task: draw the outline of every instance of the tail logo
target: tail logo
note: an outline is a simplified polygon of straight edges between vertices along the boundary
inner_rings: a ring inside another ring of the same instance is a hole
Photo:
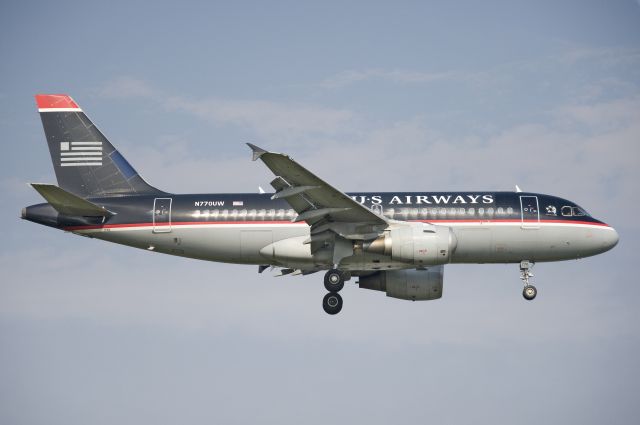
[[[88,142],[68,142],[60,142],[60,156],[61,166],[102,166],[102,141]]]

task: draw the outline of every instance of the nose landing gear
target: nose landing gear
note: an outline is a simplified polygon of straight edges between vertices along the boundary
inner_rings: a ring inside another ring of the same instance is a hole
[[[537,289],[533,286],[532,285],[528,285],[524,287],[523,292],[523,297],[527,300],[532,300],[536,297],[537,293]]]
[[[537,290],[534,286],[529,283],[529,278],[533,277],[533,273],[530,271],[534,264],[527,260],[525,260],[520,262],[520,271],[521,275],[520,277],[523,282],[524,286],[522,294],[525,299],[529,301],[533,300],[537,295]]]

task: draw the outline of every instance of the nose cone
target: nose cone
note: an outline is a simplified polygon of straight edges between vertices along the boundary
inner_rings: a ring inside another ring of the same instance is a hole
[[[612,227],[608,227],[602,230],[600,237],[601,239],[602,252],[606,252],[616,246],[619,240],[619,236],[616,230]]]

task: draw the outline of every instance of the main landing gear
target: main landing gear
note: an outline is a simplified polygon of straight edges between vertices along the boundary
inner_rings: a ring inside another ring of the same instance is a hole
[[[335,292],[329,292],[324,296],[322,305],[325,312],[331,315],[335,315],[341,311],[343,304],[343,300],[339,293]]]
[[[324,281],[325,288],[330,292],[324,296],[322,305],[325,312],[331,315],[335,315],[341,311],[343,304],[343,299],[338,293],[344,286],[344,282],[351,277],[346,273],[336,269],[331,269],[325,274]]]
[[[529,301],[534,300],[537,294],[537,290],[534,286],[529,283],[529,278],[533,277],[533,273],[530,271],[535,263],[525,260],[520,262],[520,271],[521,275],[520,277],[523,282],[524,286],[522,294],[525,299]]]

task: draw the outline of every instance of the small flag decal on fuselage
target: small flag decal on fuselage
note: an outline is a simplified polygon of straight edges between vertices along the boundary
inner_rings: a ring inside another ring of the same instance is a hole
[[[61,166],[102,166],[102,142],[98,141],[94,142],[60,142],[60,154]]]
[[[233,206],[243,206],[243,201],[233,201]]]

